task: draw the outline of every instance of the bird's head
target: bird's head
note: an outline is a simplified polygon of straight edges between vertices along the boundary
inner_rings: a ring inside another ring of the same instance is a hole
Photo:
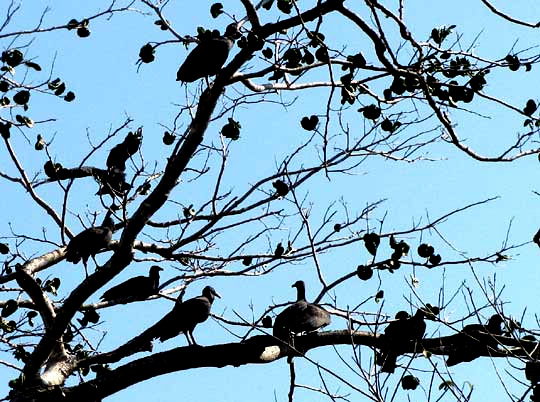
[[[502,325],[504,321],[503,319],[500,315],[496,314],[492,316],[491,316],[489,320],[487,325],[488,327],[491,331],[494,329],[499,329],[500,331],[501,323]]]
[[[160,267],[156,265],[152,265],[150,269],[150,275],[154,275],[159,274],[159,271],[163,271],[164,270]]]
[[[400,320],[404,320],[410,318],[410,316],[408,312],[404,311],[400,311],[396,313],[395,318],[395,319]]]
[[[215,297],[220,298],[222,298],[221,297],[214,288],[210,286],[206,286],[203,290],[202,295],[209,299],[211,301],[213,301]]]
[[[290,287],[295,287],[297,290],[297,301],[305,300],[306,297],[305,292],[305,285],[304,281],[300,280],[296,282]]]

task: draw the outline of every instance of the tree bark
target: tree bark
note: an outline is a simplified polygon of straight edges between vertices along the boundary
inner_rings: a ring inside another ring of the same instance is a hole
[[[227,366],[237,367],[242,365],[270,363],[287,356],[301,356],[311,349],[332,345],[361,345],[379,349],[384,343],[381,335],[363,331],[338,330],[304,335],[295,338],[295,349],[291,348],[273,336],[267,335],[254,336],[243,342],[222,344],[207,346],[190,346],[180,347],[141,358],[99,375],[94,379],[76,386],[63,388],[53,387],[29,390],[12,397],[11,402],[43,402],[52,400],[66,402],[84,402],[97,401],[135,384],[163,374],[203,367],[214,367],[219,368]],[[414,353],[421,354],[425,351],[435,355],[446,355],[450,349],[459,339],[458,334],[449,336],[425,339],[420,342],[412,341],[395,352],[399,354]],[[480,353],[484,356],[499,357],[507,357],[523,355],[539,345],[534,342],[528,342],[501,336],[494,336],[500,343],[507,346],[517,346],[516,350],[489,351],[487,348]]]

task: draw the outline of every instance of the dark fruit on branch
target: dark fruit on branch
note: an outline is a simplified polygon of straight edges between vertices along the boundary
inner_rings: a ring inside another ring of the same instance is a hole
[[[67,29],[70,30],[77,28],[79,26],[79,22],[75,19],[71,19],[68,23],[67,25]]]
[[[217,18],[219,15],[223,13],[223,5],[220,3],[214,3],[211,7],[210,9],[211,15],[213,18]]]
[[[417,251],[419,256],[423,258],[428,258],[433,255],[434,251],[434,247],[429,244],[423,243],[418,247]]]
[[[363,113],[363,116],[367,119],[372,120],[376,120],[380,117],[381,113],[381,109],[375,105],[373,104],[372,104],[365,107],[358,110],[358,111]]]
[[[442,257],[438,254],[434,254],[429,257],[429,262],[434,266],[435,266],[441,263]]]
[[[77,30],[77,35],[82,38],[84,38],[89,37],[91,32],[90,32],[89,28],[85,27],[79,27]]]
[[[276,193],[278,196],[283,197],[287,195],[289,191],[289,187],[286,183],[281,180],[277,179],[279,180],[274,181],[272,184],[276,191]]]
[[[531,116],[537,109],[537,105],[534,100],[530,99],[526,102],[526,105],[523,110],[524,114],[528,116]]]
[[[221,132],[221,134],[225,137],[230,139],[234,141],[239,139],[240,135],[240,130],[241,126],[239,122],[231,118],[228,118],[228,123],[223,126]]]
[[[139,54],[140,60],[144,63],[149,63],[154,61],[155,59],[155,54],[154,56],[155,50],[154,48],[149,42],[141,47]]]
[[[312,131],[316,128],[319,121],[318,117],[314,115],[313,115],[309,117],[306,116],[301,119],[301,126],[307,131]]]
[[[377,249],[380,243],[380,238],[378,234],[371,232],[373,233],[366,233],[363,238],[364,244],[369,253],[374,256],[376,255]]]
[[[13,101],[19,105],[23,105],[28,103],[30,96],[30,92],[26,90],[24,90],[17,92],[13,97]]]
[[[419,386],[420,382],[418,378],[411,375],[407,375],[402,378],[401,385],[404,390],[414,390]]]
[[[23,60],[23,55],[21,51],[17,49],[12,49],[14,50],[9,50],[2,52],[1,61],[11,67],[15,67],[19,65]]]
[[[5,318],[6,317],[10,316],[12,314],[17,310],[18,306],[17,302],[15,300],[11,299],[6,302],[1,311],[1,316]]]
[[[166,145],[171,145],[174,143],[175,139],[175,135],[165,130],[163,138],[163,143]]]
[[[369,280],[373,275],[373,270],[371,267],[363,266],[365,265],[361,265],[357,267],[357,276],[362,280]]]

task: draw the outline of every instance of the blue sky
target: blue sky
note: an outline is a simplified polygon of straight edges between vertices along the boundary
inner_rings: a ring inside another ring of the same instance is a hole
[[[174,75],[189,50],[177,42],[159,47],[154,64],[136,66],[140,47],[148,42],[172,39],[153,24],[154,17],[134,11],[90,22],[91,36],[82,40],[72,31],[62,30],[38,35],[26,51],[53,77],[59,76],[78,97],[71,104],[47,95],[32,96],[30,112],[36,121],[53,117],[56,121],[42,124],[22,135],[13,135],[13,144],[30,173],[39,172],[47,157],[32,148],[38,132],[48,141],[55,138],[50,148],[54,158],[66,166],[77,165],[88,149],[87,135],[96,142],[131,116],[131,130],[144,125],[143,156],[150,169],[162,170],[171,149],[162,143],[163,125],[171,127],[179,108],[201,83],[179,86]],[[453,217],[439,228],[454,248],[472,256],[489,254],[502,245],[512,221],[508,242],[518,244],[529,241],[538,228],[535,174],[540,166],[535,155],[507,164],[485,164],[472,160],[447,144],[435,144],[426,151],[430,160],[410,164],[372,157],[358,167],[355,176],[318,177],[299,193],[309,200],[312,224],[316,227],[330,202],[343,200],[354,215],[370,202],[387,199],[373,215],[372,226],[386,214],[383,232],[406,230],[415,222],[436,218],[456,208],[494,196],[501,198]],[[271,100],[297,101],[288,109],[276,104],[255,104],[237,108],[233,117],[242,123],[241,139],[229,145],[230,157],[224,183],[239,194],[261,178],[274,173],[285,154],[308,137],[298,124],[303,115],[324,114],[327,89],[290,93],[283,92]],[[287,363],[281,360],[272,364],[219,369],[202,369],[173,373],[138,384],[106,399],[110,401],[171,401],[180,398],[190,401],[286,400],[289,384]],[[535,46],[537,38],[530,30],[518,28],[489,15],[481,2],[456,1],[451,5],[415,0],[406,4],[405,18],[416,38],[426,41],[433,27],[455,24],[464,49],[479,35],[473,53],[494,58],[503,58],[517,41],[516,48]],[[214,306],[214,312],[235,320],[235,313],[251,319],[251,305],[255,314],[261,314],[269,305],[295,299],[290,285],[298,279],[306,280],[309,299],[320,291],[311,259],[300,264],[283,267],[268,277],[216,278],[192,285],[185,297],[197,296],[205,284],[212,284],[223,296]],[[533,326],[537,294],[534,284],[538,283],[537,247],[532,243],[513,252],[510,260],[498,265],[475,264],[476,273],[487,280],[495,276],[498,290],[504,286],[505,313],[518,317],[529,307],[523,324]],[[454,110],[450,113],[460,136],[483,154],[494,155],[521,130],[523,117],[509,113],[492,103],[477,100],[471,106],[478,114]],[[173,306],[170,302],[160,300],[149,303],[136,303],[101,312],[105,323],[89,336],[99,339],[106,332],[100,349],[110,350],[155,322]],[[382,272],[382,286],[376,281],[351,280],[334,290],[340,307],[353,306],[381,289],[385,289],[384,312],[391,315],[407,306],[411,270],[409,266],[392,274]],[[11,195],[0,200],[0,206],[11,213],[0,222],[2,233],[9,233],[8,221],[15,232],[39,235],[43,226],[56,242],[59,233],[20,189],[0,181],[0,191]],[[41,0],[23,5],[19,14],[3,32],[33,27],[46,5],[52,9],[45,17],[43,26],[53,26],[94,13],[106,4],[88,6],[86,2]],[[425,302],[437,304],[444,278],[446,299],[466,280],[481,304],[486,303],[467,265],[430,270],[417,267],[418,293]],[[528,73],[494,72],[487,89],[491,95],[504,98],[520,107],[536,96],[537,68]],[[178,33],[194,35],[197,25],[223,30],[229,21],[223,16],[213,21],[208,12],[211,2],[172,3],[164,12]],[[499,399],[503,389],[495,377],[491,361],[484,359],[454,368],[456,382],[474,382],[473,400]],[[369,260],[366,250],[358,244],[319,256],[328,282]],[[187,174],[172,197],[184,205],[199,205],[211,195],[215,174],[191,184]],[[100,208],[96,183],[90,178],[78,181],[70,195],[70,210],[80,214]],[[364,47],[365,39],[353,37],[346,27],[331,18],[323,30],[332,45],[347,43],[352,52],[362,50],[369,60],[372,50]],[[194,331],[201,345],[236,341],[232,335],[211,319]],[[331,348],[309,352],[309,357],[339,371],[358,386],[364,385],[359,377],[347,370]],[[62,278],[61,297],[84,276],[83,268],[63,262],[49,272]],[[320,387],[320,381],[312,364],[297,359],[298,382]],[[432,243],[446,260],[460,257],[434,231],[423,233],[423,240]],[[523,19],[538,14],[539,6],[533,1],[520,0],[505,10]],[[464,300],[456,300],[441,315],[450,321],[459,319],[465,312]],[[131,276],[146,274],[150,262],[134,264],[113,281],[117,283]],[[62,204],[55,184],[40,187],[40,194],[57,208]],[[293,235],[296,226],[286,228],[259,245],[270,248]],[[237,245],[236,233],[219,239],[215,253],[224,253]],[[211,123],[206,134],[206,143],[218,144],[222,120]],[[156,219],[173,218],[182,213],[178,205],[168,204]],[[184,336],[180,336],[155,347],[159,351],[186,344]],[[296,400],[324,400],[319,395],[299,388]],[[88,160],[89,165],[104,166],[108,152],[101,151]],[[2,147],[0,154],[2,171],[15,174]],[[349,119],[350,128],[361,130],[365,123],[359,114]],[[177,264],[165,264],[164,280],[177,275]],[[428,334],[449,334],[446,328],[428,323]],[[27,82],[41,83],[47,74],[30,73]],[[241,15],[240,2],[222,2],[237,15]],[[351,392],[339,382],[329,381],[333,391]],[[505,377],[511,390],[519,395],[523,387]],[[345,321],[335,317],[330,329],[344,329]],[[419,242],[418,236],[404,237],[414,251]],[[370,300],[362,310],[374,312],[381,306]],[[13,371],[0,367],[0,378],[14,378]],[[185,115],[178,120],[180,133],[190,121]],[[338,347],[339,352],[350,360],[350,347]],[[495,365],[502,373],[509,366],[503,359]],[[37,246],[26,253],[49,251],[49,247]],[[76,230],[81,229],[73,216],[69,224]],[[0,395],[7,393],[6,381],[0,384]],[[370,359],[369,349],[362,348],[363,359]],[[344,219],[343,209],[336,206],[338,219]],[[20,46],[30,40],[22,36],[15,43]],[[0,38],[4,50],[12,40]],[[279,201],[286,208],[293,208],[287,199]],[[410,398],[422,400],[419,389]],[[433,120],[421,128],[435,129]],[[142,4],[135,4],[136,9],[149,12]],[[360,396],[352,394],[350,400],[362,400]],[[316,158],[312,153],[304,163]],[[90,301],[98,301],[99,292]]]

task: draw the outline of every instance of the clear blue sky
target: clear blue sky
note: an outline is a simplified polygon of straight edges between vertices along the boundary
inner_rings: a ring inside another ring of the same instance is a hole
[[[143,153],[146,162],[161,170],[171,149],[162,143],[163,125],[170,126],[186,97],[186,87],[175,82],[176,70],[188,53],[182,44],[171,44],[158,48],[155,63],[136,67],[140,47],[147,42],[172,39],[153,24],[154,18],[134,11],[90,22],[91,36],[82,40],[72,31],[63,30],[37,35],[27,51],[53,77],[59,76],[78,97],[69,104],[50,96],[32,96],[30,113],[35,120],[57,119],[26,131],[29,141],[17,133],[12,140],[31,176],[42,168],[46,155],[32,150],[36,134],[41,133],[47,141],[56,136],[51,148],[53,156],[65,166],[77,165],[88,149],[87,134],[97,142],[129,116],[134,119],[131,129],[144,125]],[[539,160],[534,156],[509,164],[483,164],[469,159],[448,145],[438,144],[429,149],[430,160],[409,164],[373,158],[358,167],[356,176],[319,177],[300,193],[310,196],[313,226],[317,225],[330,202],[343,199],[354,214],[373,201],[385,198],[386,202],[374,213],[373,225],[386,214],[383,232],[406,230],[415,222],[432,219],[467,204],[495,196],[500,199],[452,218],[439,229],[454,248],[471,256],[490,254],[504,242],[511,220],[510,243],[528,242],[538,228],[536,182]],[[277,105],[249,105],[239,108],[234,117],[242,123],[241,140],[231,144],[226,184],[239,193],[263,176],[273,173],[285,154],[307,137],[298,122],[306,114],[323,114],[326,106],[326,90],[312,90],[305,93],[281,94],[283,100],[299,99],[287,110]],[[287,362],[283,359],[272,364],[219,369],[201,369],[174,373],[141,383],[108,398],[107,401],[201,401],[286,400],[289,384]],[[495,58],[504,58],[519,37],[516,49],[537,45],[533,30],[519,29],[490,15],[480,1],[459,1],[449,3],[418,1],[406,2],[405,19],[418,40],[427,40],[432,27],[455,24],[463,48],[467,48],[478,34],[473,53]],[[296,296],[290,286],[297,278],[306,280],[309,299],[320,291],[311,259],[302,264],[291,266],[267,277],[213,279],[190,286],[186,297],[197,295],[205,284],[213,285],[224,297],[214,304],[214,312],[235,320],[235,312],[251,319],[250,305],[257,316],[271,304],[292,300]],[[496,278],[498,291],[504,286],[505,313],[518,317],[529,306],[524,325],[532,325],[538,297],[537,246],[530,244],[516,251],[511,260],[495,266],[485,264],[474,266],[482,279]],[[452,111],[458,134],[482,153],[492,155],[504,144],[510,144],[522,127],[522,117],[500,111],[491,104],[480,101],[471,105],[479,114]],[[100,350],[111,350],[153,323],[172,307],[172,303],[161,300],[143,304],[137,303],[102,312],[104,338]],[[15,232],[40,235],[42,225],[57,242],[58,232],[21,190],[0,181],[0,191],[10,194],[1,198],[0,208],[11,212],[0,221],[1,234],[9,234],[8,221]],[[50,7],[42,26],[54,26],[95,13],[100,7],[81,1],[42,0],[23,4],[20,12],[2,33],[35,27],[43,8]],[[468,266],[452,266],[444,270],[417,269],[418,293],[426,303],[437,304],[444,274],[445,297],[449,298],[462,281],[466,280],[480,301],[485,302]],[[166,10],[166,16],[178,33],[194,35],[197,25],[223,30],[229,21],[223,16],[214,21],[209,14],[210,2],[174,2]],[[474,386],[473,400],[503,400],[503,389],[488,358],[454,368],[456,382],[470,381]],[[537,95],[538,70],[493,75],[486,91],[520,105]],[[402,269],[392,275],[383,271],[381,288],[385,290],[384,312],[391,315],[407,306],[411,268]],[[319,256],[328,282],[368,260],[367,252],[359,245]],[[353,279],[334,291],[341,308],[355,305],[380,289],[376,280],[362,282]],[[78,181],[69,198],[74,214],[99,209],[96,183],[90,178]],[[351,53],[362,50],[367,57],[372,53],[361,38],[349,37],[345,27],[331,19],[323,31],[335,47],[347,42]],[[197,184],[183,183],[174,195],[177,201],[197,206],[212,194],[211,179]],[[236,341],[235,337],[211,319],[194,331],[200,345]],[[363,380],[347,370],[331,347],[309,353],[309,357],[341,372],[360,388]],[[62,278],[61,297],[84,276],[83,267],[61,262],[49,272]],[[519,0],[504,10],[524,19],[539,14],[540,7],[532,0]],[[320,381],[312,365],[297,358],[297,382],[320,387]],[[447,260],[460,257],[433,232],[423,235]],[[451,321],[464,315],[464,300],[456,300],[441,315]],[[114,283],[135,275],[146,274],[150,262],[131,265]],[[40,188],[40,194],[58,208],[61,202],[54,184]],[[238,233],[219,241],[215,254],[225,253],[237,244]],[[0,395],[7,394],[7,380],[16,376],[13,371],[0,366]],[[206,143],[218,143],[222,120],[209,125]],[[157,352],[185,344],[184,336],[180,336],[155,347]],[[324,399],[312,392],[297,389],[297,400],[315,401]],[[3,147],[0,151],[1,170],[15,175]],[[107,152],[98,152],[86,164],[104,167]],[[158,218],[173,217],[182,212],[177,205],[168,205]],[[272,246],[294,234],[293,227],[271,238]],[[174,265],[164,264],[163,280],[177,275]],[[240,17],[240,2],[222,2]],[[330,329],[344,329],[347,323],[335,317]],[[428,336],[439,328],[442,334],[450,334],[445,328],[428,323]],[[512,392],[519,394],[522,387],[505,377]],[[28,82],[40,83],[46,74],[28,76]],[[376,312],[380,306],[371,301],[362,310]],[[361,129],[364,123],[359,115],[349,123]],[[330,380],[331,390],[338,392],[347,388]],[[418,237],[405,238],[414,250],[419,243]],[[185,115],[179,119],[179,133],[189,122]],[[412,400],[423,400],[421,389],[411,393]],[[12,38],[0,39],[2,49],[9,48]],[[340,347],[338,351],[350,360],[350,348]],[[502,360],[496,364],[502,375],[507,363]],[[30,41],[23,36],[14,43],[19,46]],[[187,91],[192,93],[199,84],[188,84]],[[142,4],[133,5],[141,11],[151,11]],[[5,15],[6,0],[0,6],[0,15]],[[51,248],[43,247],[26,253],[47,251]],[[369,349],[363,347],[364,358],[370,358]],[[351,395],[350,401],[363,400],[359,395]],[[80,229],[72,216],[70,226]],[[89,301],[98,301],[101,291]],[[96,330],[95,340],[103,334]]]

